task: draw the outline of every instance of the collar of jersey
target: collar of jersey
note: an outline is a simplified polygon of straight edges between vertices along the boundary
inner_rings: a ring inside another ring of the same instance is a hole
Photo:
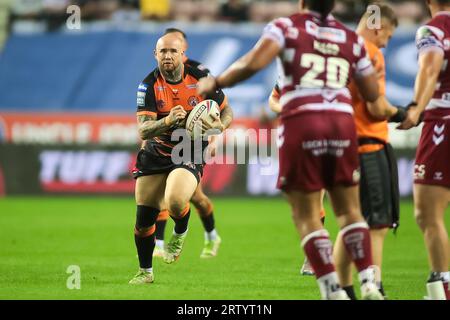
[[[307,10],[309,11],[305,14],[309,14],[314,16],[318,18],[321,18],[321,14],[319,12],[311,10]],[[327,17],[327,20],[333,20],[335,19],[333,15],[331,14],[330,13]]]
[[[448,11],[440,11],[435,15],[450,15],[450,12]]]
[[[171,82],[167,80],[162,76],[160,72],[159,68],[157,68],[155,69],[154,74],[155,78],[157,78],[160,76],[160,74],[164,81],[168,83],[168,84],[175,85],[179,84],[183,82],[185,77],[186,77],[187,73],[188,66],[184,65],[184,69],[182,78],[177,82]]]

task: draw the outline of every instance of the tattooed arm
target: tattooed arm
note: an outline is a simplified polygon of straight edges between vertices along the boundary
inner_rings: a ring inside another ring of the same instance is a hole
[[[223,109],[220,116],[220,119],[224,129],[223,131],[229,127],[233,119],[233,112],[230,106],[228,105],[226,105]]]
[[[169,130],[171,126],[186,117],[186,112],[181,105],[176,107],[172,108],[169,115],[159,120],[156,120],[156,116],[144,115],[138,116],[138,129],[139,135],[142,140],[147,140],[153,137],[159,136]]]

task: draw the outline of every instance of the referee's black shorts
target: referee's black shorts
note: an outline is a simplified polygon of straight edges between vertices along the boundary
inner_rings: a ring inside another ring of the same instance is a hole
[[[362,213],[371,229],[390,228],[397,228],[399,223],[399,202],[398,179],[398,174],[395,157],[394,158],[390,144],[386,144],[383,149],[374,152],[364,153],[360,153],[361,178],[360,181],[360,200]]]

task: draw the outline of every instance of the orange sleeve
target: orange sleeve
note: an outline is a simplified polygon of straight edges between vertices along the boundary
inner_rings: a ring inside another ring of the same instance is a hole
[[[373,64],[376,71],[378,77],[379,91],[380,95],[383,96],[386,94],[386,90],[385,67],[385,60],[383,54],[379,48],[374,44],[366,40],[365,44],[369,57]]]
[[[375,67],[380,76],[378,79],[379,88],[379,92],[381,96],[385,96],[386,94],[386,73],[385,60],[381,50],[377,50],[376,58],[376,62],[375,60],[376,65]]]
[[[228,101],[227,96],[224,96],[224,98],[222,102],[219,107],[219,108],[221,112],[228,103]]]

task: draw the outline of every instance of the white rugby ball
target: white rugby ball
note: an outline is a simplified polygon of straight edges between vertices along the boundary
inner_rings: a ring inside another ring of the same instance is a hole
[[[215,115],[220,118],[220,110],[218,104],[213,100],[208,99],[200,102],[190,112],[186,121],[186,130],[188,134],[192,139],[196,139],[204,136],[205,135],[202,131],[202,127],[201,123],[206,120],[212,123],[213,119],[212,115]],[[215,134],[220,133],[219,131]]]

